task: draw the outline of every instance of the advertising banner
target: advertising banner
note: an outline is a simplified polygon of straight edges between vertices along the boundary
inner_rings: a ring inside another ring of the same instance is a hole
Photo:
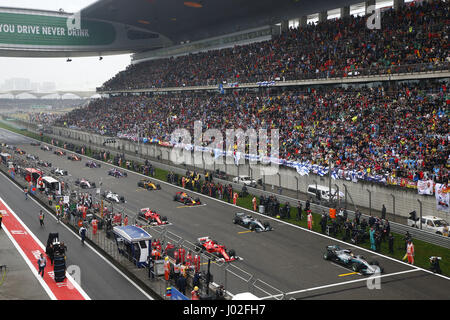
[[[431,180],[419,180],[417,183],[418,192],[419,194],[428,195],[432,195],[433,193],[433,181]]]
[[[436,184],[435,187],[435,194],[436,200],[437,210],[449,212],[449,201],[450,193],[446,192],[447,188],[446,185],[442,184]]]

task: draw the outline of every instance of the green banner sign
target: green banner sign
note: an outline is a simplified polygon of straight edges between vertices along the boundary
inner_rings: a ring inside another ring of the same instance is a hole
[[[116,34],[114,26],[107,22],[78,19],[78,24],[73,22],[76,16],[70,17],[64,16],[60,17],[48,15],[24,14],[0,12],[0,44],[21,45],[32,45],[58,47],[65,46],[100,46],[112,44],[116,38]]]

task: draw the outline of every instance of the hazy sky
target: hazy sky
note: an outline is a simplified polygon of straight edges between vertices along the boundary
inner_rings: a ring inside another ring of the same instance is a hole
[[[118,55],[116,56],[104,56],[101,62],[98,57],[76,58],[72,58],[72,62],[66,62],[67,58],[14,58],[0,57],[0,85],[6,80],[12,78],[28,78],[33,82],[55,82],[58,90],[93,90],[121,70],[125,69],[130,62],[130,55]],[[0,7],[11,7],[50,10],[58,11],[61,8],[68,12],[75,12],[97,1],[95,0],[0,0]]]

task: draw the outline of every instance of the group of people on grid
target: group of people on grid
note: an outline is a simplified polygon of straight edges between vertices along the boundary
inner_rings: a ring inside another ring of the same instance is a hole
[[[359,244],[369,240],[373,251],[380,252],[382,242],[388,241],[389,253],[394,254],[394,236],[391,229],[389,220],[385,217],[386,211],[383,204],[382,217],[370,215],[368,219],[361,218],[361,212],[357,209],[353,219],[349,219],[347,210],[343,208],[335,209],[331,207],[328,214],[323,210],[319,223],[321,227],[321,232],[337,238],[339,233],[342,233],[342,241],[350,241],[355,244]],[[270,216],[274,216],[278,218],[291,218],[291,208],[288,201],[283,207],[275,196],[266,196],[262,195],[259,200],[259,205],[264,207],[263,212]],[[296,216],[296,220],[302,220],[303,212],[306,212],[307,222],[307,228],[312,231],[314,223],[309,198],[305,204],[305,210],[300,200],[298,203]],[[414,257],[415,253],[411,235],[407,232],[404,240],[406,253],[404,257],[410,264],[414,264]],[[254,196],[252,202],[254,211],[259,211],[257,204],[257,198]]]
[[[223,199],[230,203],[237,204],[237,200],[242,196],[246,196],[245,189],[240,193],[233,191],[231,184],[225,185],[219,182],[214,184],[212,174],[205,171],[204,177],[204,181],[201,180],[200,174],[195,171],[187,171],[185,175],[180,177],[178,174],[171,172],[167,175],[168,182],[182,186],[182,187],[214,198]]]
[[[149,265],[153,266],[153,262],[162,259],[164,260],[164,279],[175,284],[177,288],[182,294],[186,295],[187,281],[189,272],[193,272],[192,289],[191,295],[193,300],[197,300],[200,298],[199,294],[200,280],[201,272],[200,274],[201,259],[200,255],[189,250],[187,251],[181,246],[177,247],[168,241],[164,249],[162,242],[158,239],[152,242],[151,260]],[[154,276],[154,271],[150,266],[149,271],[149,275],[152,279]]]

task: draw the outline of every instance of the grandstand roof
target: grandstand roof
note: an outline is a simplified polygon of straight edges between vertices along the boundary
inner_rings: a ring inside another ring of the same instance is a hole
[[[32,91],[30,90],[9,90],[3,93],[4,94],[12,94],[14,96],[21,95],[19,94],[28,93]]]
[[[78,96],[82,98],[89,98],[97,94],[95,91],[78,91],[62,90],[58,90],[56,93],[60,95],[71,94]]]
[[[271,24],[275,24],[288,19],[297,18],[301,16],[338,8],[359,2],[358,0],[317,0],[313,1],[297,0],[228,0],[224,1],[218,0],[193,0],[189,1],[181,0],[99,0],[81,11],[84,18],[99,19],[121,23],[159,33],[169,38],[175,43],[188,40],[195,41],[239,31]]]

